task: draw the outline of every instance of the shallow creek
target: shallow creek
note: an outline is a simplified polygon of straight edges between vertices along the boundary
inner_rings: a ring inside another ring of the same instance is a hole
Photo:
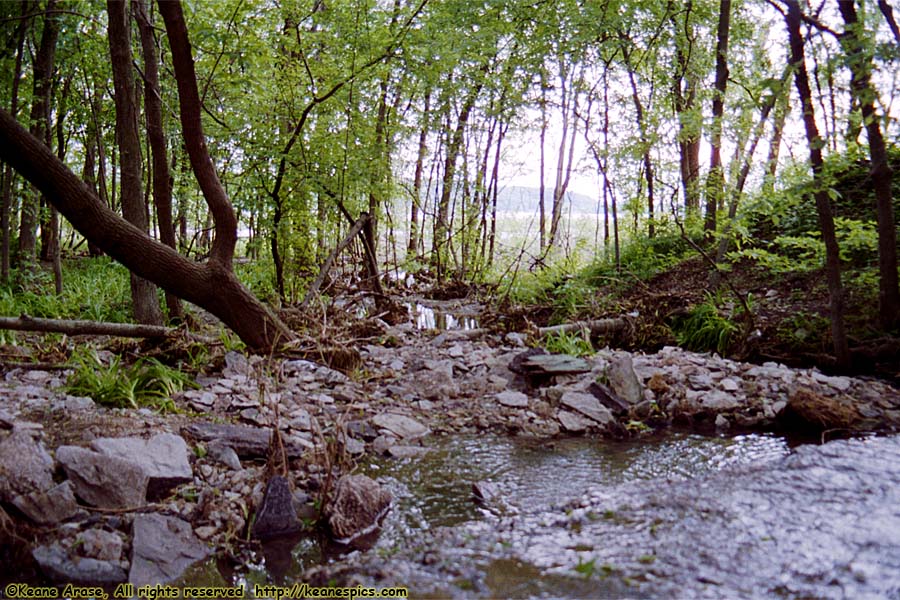
[[[630,442],[578,438],[544,441],[495,436],[430,438],[430,452],[423,457],[403,460],[376,459],[359,468],[389,488],[396,499],[376,545],[367,552],[343,556],[328,552],[312,539],[301,540],[289,555],[284,548],[269,548],[246,573],[224,574],[234,583],[291,582],[307,568],[320,564],[345,565],[351,573],[359,561],[362,575],[388,570],[397,585],[409,584],[418,595],[583,597],[604,594],[615,596],[635,594],[647,574],[635,574],[635,582],[623,575],[621,560],[593,557],[600,546],[622,546],[630,559],[641,565],[651,563],[651,550],[629,547],[628,539],[606,539],[587,534],[593,521],[620,521],[617,504],[593,515],[578,503],[598,494],[617,493],[630,484],[648,484],[655,488],[707,478],[732,467],[767,468],[792,452],[784,438],[762,435],[715,437],[672,433]],[[184,583],[224,584],[216,564],[211,563],[188,574]],[[472,483],[492,483],[497,497],[482,507],[473,501]],[[410,551],[434,534],[427,548],[412,557]],[[438,565],[431,570],[422,563]]]

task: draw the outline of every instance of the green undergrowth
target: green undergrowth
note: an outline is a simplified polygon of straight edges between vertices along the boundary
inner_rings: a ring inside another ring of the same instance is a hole
[[[672,325],[672,330],[679,345],[686,349],[699,352],[717,352],[723,356],[734,342],[740,331],[740,326],[736,321],[736,315],[729,314],[721,295],[707,293],[704,301],[694,306],[686,316],[675,319]]]
[[[102,406],[117,408],[137,408],[146,407],[165,412],[176,411],[172,395],[187,388],[198,387],[187,374],[167,366],[153,358],[141,358],[130,365],[126,365],[119,356],[112,356],[108,362],[104,362],[94,350],[77,352],[72,358],[71,363],[74,369],[67,382],[66,389],[69,394],[89,397]]]
[[[130,318],[130,292],[128,271],[122,266],[105,257],[91,259],[83,258],[64,261],[62,294],[55,293],[52,275],[43,269],[29,270],[13,270],[8,284],[0,284],[0,314],[7,316],[18,316],[24,314],[34,317],[51,318],[83,319],[114,322],[128,322]]]
[[[592,356],[595,352],[593,345],[586,334],[578,333],[568,333],[562,331],[545,336],[542,342],[542,347],[550,353],[559,354],[566,354],[581,357]]]

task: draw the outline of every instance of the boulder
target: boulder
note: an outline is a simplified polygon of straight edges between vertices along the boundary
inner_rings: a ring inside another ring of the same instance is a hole
[[[118,533],[101,529],[89,529],[78,535],[78,542],[81,554],[86,557],[106,561],[118,561],[122,558],[123,546],[123,542],[122,538]]]
[[[59,583],[71,583],[77,585],[107,585],[121,583],[127,580],[127,575],[120,563],[82,557],[71,557],[68,551],[57,542],[49,546],[39,546],[32,551],[32,555],[43,573],[52,581]]]
[[[84,512],[78,505],[75,496],[72,481],[66,481],[44,492],[36,491],[29,494],[17,496],[12,501],[13,505],[34,522],[43,525],[54,525]]]
[[[392,494],[370,478],[363,475],[344,475],[337,482],[333,495],[333,499],[326,508],[329,527],[334,538],[339,543],[349,545],[356,539],[377,531],[392,502]]]
[[[589,428],[595,426],[595,422],[577,413],[564,410],[559,410],[557,416],[560,423],[565,430],[571,433],[583,433]]]
[[[265,428],[242,425],[220,424],[200,421],[191,424],[182,429],[183,433],[196,440],[206,442],[217,440],[230,447],[242,458],[267,458],[271,433],[270,428]],[[294,441],[289,436],[285,441],[285,449],[289,458],[300,458],[304,453],[304,446]]]
[[[38,442],[25,430],[17,428],[18,421],[14,422],[15,429],[0,442],[0,500],[10,502],[17,496],[45,492],[54,486],[52,475],[54,464],[53,460],[47,452],[42,443]]]
[[[192,481],[193,475],[188,459],[189,450],[181,436],[169,433],[160,433],[148,439],[136,438],[100,438],[91,442],[92,449],[106,456],[122,458],[138,464],[148,476],[148,494],[152,497],[159,497],[175,486]]]
[[[74,486],[76,494],[89,504],[103,508],[133,508],[145,504],[149,476],[139,464],[122,458],[104,455],[87,449],[75,446],[60,446],[56,452],[56,459],[63,467]]]
[[[135,515],[133,526],[132,559],[128,581],[138,587],[145,585],[166,584],[180,577],[187,568],[196,562],[205,559],[209,554],[209,550],[195,535],[189,523],[179,518],[152,513]]]

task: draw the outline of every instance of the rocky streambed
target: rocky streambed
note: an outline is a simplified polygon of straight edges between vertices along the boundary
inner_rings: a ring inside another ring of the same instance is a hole
[[[4,580],[162,583],[178,579],[185,568],[216,551],[242,557],[250,525],[272,478],[271,430],[279,430],[286,462],[283,466],[289,509],[299,520],[317,517],[316,502],[338,474],[374,456],[392,461],[421,462],[447,437],[488,434],[533,439],[543,444],[577,435],[591,440],[634,439],[671,425],[709,432],[763,431],[802,427],[826,438],[868,431],[894,432],[900,423],[900,392],[880,382],[792,369],[777,364],[749,365],[669,347],[648,356],[604,349],[588,359],[547,356],[528,348],[523,335],[472,337],[462,332],[424,333],[411,326],[379,325],[380,333],[360,349],[362,365],[347,374],[307,360],[266,360],[229,352],[222,372],[198,378],[199,388],[174,397],[179,413],[160,415],[147,410],[106,409],[63,392],[64,372],[10,370],[0,384],[0,500],[4,506],[5,564]],[[624,525],[635,524],[647,551],[629,564],[611,589],[668,589],[648,584],[655,577],[669,582],[691,552],[679,553],[677,536],[689,536],[679,515],[693,516],[702,530],[707,513],[729,543],[741,527],[763,528],[753,520],[761,509],[780,503],[760,490],[789,477],[794,465],[811,474],[808,496],[797,499],[804,507],[822,496],[838,511],[865,493],[883,524],[852,543],[896,548],[896,513],[881,507],[897,474],[882,460],[861,478],[839,476],[843,469],[862,469],[853,456],[895,452],[893,439],[839,444],[839,458],[820,448],[782,462],[673,483],[655,479],[596,491],[579,499],[560,491],[559,511],[540,509],[546,520],[522,522],[521,515],[499,515],[496,520],[422,534],[429,546],[396,553],[396,563],[368,553],[296,574],[307,579],[353,574],[376,579],[393,564],[439,565],[435,568],[394,570],[398,584],[421,577],[423,589],[439,581],[444,592],[490,594],[485,568],[459,580],[470,582],[456,588],[442,568],[455,560],[451,548],[473,548],[526,573],[576,570],[589,581],[624,562],[599,553],[568,553],[565,564],[550,564],[528,554],[527,548],[586,547],[589,543],[570,533],[576,528],[592,539],[616,538],[615,549],[636,535]],[[714,587],[695,586],[701,596],[730,577],[740,560],[734,549],[715,559],[703,577]],[[733,480],[756,490],[746,511],[716,504]],[[853,581],[887,581],[867,557],[860,568],[845,565]],[[825,511],[815,518],[777,510],[774,519],[795,520],[796,535],[834,513]],[[841,525],[840,531],[818,527],[838,548],[853,527]],[[718,557],[697,535],[686,547]],[[669,531],[665,548],[654,546],[651,531]],[[502,537],[504,527],[526,531],[522,537]],[[610,510],[625,515],[624,520],[596,518]],[[785,545],[776,562],[790,561],[791,552]],[[697,513],[704,500],[711,508]],[[492,497],[489,486],[478,493]],[[743,593],[740,586],[721,589]]]

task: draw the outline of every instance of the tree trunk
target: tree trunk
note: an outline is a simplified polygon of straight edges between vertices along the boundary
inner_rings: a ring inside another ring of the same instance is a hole
[[[153,30],[144,0],[132,0],[133,8],[139,30],[144,64],[144,97],[147,122],[147,135],[151,149],[152,169],[152,190],[160,240],[169,247],[176,249],[175,229],[172,214],[172,178],[169,170],[162,116],[162,104],[160,96],[157,53]],[[167,292],[165,297],[169,320],[181,320],[183,316],[183,308],[178,298]]]
[[[722,120],[728,73],[727,54],[730,23],[730,14],[731,4],[730,0],[720,0],[720,7],[717,34],[715,90],[713,95],[712,112],[713,119],[710,144],[711,146],[710,171],[707,179],[704,230],[708,232],[714,232],[716,228],[717,212],[721,205],[724,194],[724,171],[721,158],[722,128]]]
[[[132,67],[131,42],[128,4],[119,0],[108,0],[107,4],[109,20],[108,31],[115,93],[116,127],[120,158],[120,192],[123,217],[145,233],[149,229],[142,189],[142,166],[140,146],[139,119],[135,97],[135,85]],[[133,312],[135,320],[140,324],[162,325],[163,319],[154,285],[132,272],[130,280]]]
[[[859,36],[859,24],[854,3],[850,0],[838,3],[847,28],[841,37],[851,74],[851,91],[860,110],[867,133],[871,163],[871,175],[875,191],[878,232],[879,264],[879,313],[882,328],[889,330],[900,324],[900,289],[898,285],[897,244],[892,203],[892,171],[888,163],[886,147],[880,126],[880,120],[874,106],[876,93],[871,84],[872,61]]]
[[[10,215],[12,207],[12,195],[14,176],[14,172],[10,165],[5,165],[2,186],[2,199],[0,199],[0,235],[2,235],[2,242],[0,242],[0,275],[3,283],[8,282],[10,271],[10,244],[11,230]],[[22,65],[26,27],[24,19],[17,30],[16,56],[11,87],[10,112],[14,117],[18,111],[18,95],[22,72]],[[28,4],[24,2],[21,4],[22,16],[26,15],[29,9]]]
[[[836,238],[832,211],[822,178],[823,164],[821,148],[825,145],[819,134],[815,119],[812,96],[804,58],[804,44],[800,29],[802,16],[801,9],[797,0],[786,0],[788,8],[786,18],[790,48],[790,64],[794,70],[796,87],[801,101],[803,118],[810,155],[810,160],[814,176],[815,198],[820,228],[826,248],[826,272],[830,298],[831,326],[835,355],[838,365],[846,368],[851,363],[844,325],[844,305],[841,281],[838,244]]]
[[[140,276],[155,282],[167,290],[211,312],[237,333],[252,350],[267,353],[280,344],[293,339],[293,335],[285,326],[242,286],[232,272],[230,263],[211,259],[204,265],[189,260],[167,246],[156,241],[112,211],[40,141],[23,128],[4,110],[0,108],[0,159],[12,165],[15,170],[41,190],[78,231],[112,257]]]
[[[700,201],[699,187],[700,165],[699,157],[701,128],[691,114],[695,107],[697,83],[696,76],[690,72],[690,52],[696,39],[690,21],[693,4],[691,0],[685,0],[684,5],[684,21],[683,26],[685,39],[683,40],[678,31],[680,24],[672,17],[675,42],[675,74],[673,80],[673,92],[675,112],[679,122],[678,145],[681,178],[687,213],[699,213]],[[674,6],[670,0],[669,7],[672,13]]]
[[[545,152],[546,133],[547,129],[546,87],[542,69],[541,82],[541,102],[540,100],[541,114],[540,147],[539,202],[539,239],[540,251],[543,252],[546,246],[546,236],[545,227],[546,216],[545,197],[546,193],[545,170],[545,165],[546,161]]]
[[[654,173],[650,150],[651,146],[647,134],[643,108],[639,95],[634,72],[629,69],[629,78],[632,90],[632,98],[636,111],[636,119],[643,149],[643,160],[644,172],[647,184],[648,198],[648,237],[652,239],[655,235],[654,212],[655,197],[654,196]]]
[[[417,158],[415,168],[412,203],[411,207],[409,236],[407,252],[408,256],[416,256],[419,243],[419,210],[422,199],[422,181],[424,166],[424,161],[427,154],[427,143],[431,92],[427,91],[424,100],[422,124],[419,134]]]
[[[898,45],[900,45],[900,30],[895,19],[892,6],[885,0],[878,0],[878,5]]]
[[[49,0],[44,16],[44,24],[39,48],[34,60],[33,71],[33,91],[31,113],[31,134],[49,145],[50,98],[52,91],[52,79],[56,45],[59,31],[59,24],[57,18],[53,13],[56,5],[56,0]],[[19,261],[25,265],[35,261],[36,237],[40,199],[37,194],[26,194],[23,198],[21,210],[19,243],[18,243]]]

